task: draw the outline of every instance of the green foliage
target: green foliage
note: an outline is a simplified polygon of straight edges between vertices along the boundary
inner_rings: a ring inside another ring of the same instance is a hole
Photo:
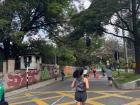
[[[86,46],[85,39],[83,38],[78,39],[80,40],[72,40],[72,43],[71,41],[69,46],[73,49],[74,53],[74,55],[76,58],[76,60],[75,65],[79,65],[83,66],[86,65],[90,65],[96,62],[96,56],[97,58],[96,54],[97,54],[99,49],[101,48],[104,41],[102,38],[96,37],[92,37],[91,42],[91,46],[89,47]]]
[[[14,43],[18,45],[21,45],[22,43],[23,38],[25,34],[25,33],[21,31],[19,32],[13,32],[11,38]]]
[[[71,21],[72,26],[75,28],[74,32],[72,33],[76,36],[79,31],[82,37],[84,33],[91,34],[96,33],[94,34],[102,35],[104,30],[106,30],[102,27],[107,24],[108,24],[109,21],[112,16],[112,15],[116,12],[114,11],[119,9],[119,5],[118,0],[94,0],[90,7],[86,10],[85,10],[74,16],[73,17]]]
[[[69,49],[70,48],[61,47],[59,48],[58,49],[58,58],[59,56],[58,64],[60,65],[64,65],[62,66],[67,65],[71,65],[75,63],[76,59],[74,56],[74,54],[73,50]]]
[[[5,56],[9,57],[8,53],[9,54],[10,47],[14,48],[10,51],[14,51],[12,54],[18,54],[18,53],[22,47],[25,48],[22,45],[22,41],[24,37],[24,35],[30,31],[32,33],[33,30],[37,32],[38,32],[39,29],[43,28],[43,29],[48,31],[48,33],[53,31],[54,29],[57,25],[62,23],[62,21],[64,21],[65,14],[64,13],[65,8],[68,8],[70,3],[70,0],[5,0],[5,2],[1,5],[0,6],[0,42],[2,42],[4,46]],[[19,22],[18,25],[22,26],[18,32],[13,32],[15,31],[11,29],[11,24],[12,20],[17,18],[17,17],[19,18]],[[10,46],[9,42],[13,42],[13,44],[14,45]],[[4,43],[5,39],[7,41]],[[16,50],[17,47],[19,50]],[[16,53],[14,52],[17,51],[19,51]],[[15,50],[12,50],[14,49],[15,47]],[[13,55],[15,56],[17,55]]]
[[[115,78],[115,82],[116,81],[119,83],[125,83],[130,82],[136,80],[140,78],[140,75],[132,73],[130,73],[120,72],[120,76],[117,75],[117,71],[113,71],[113,77]]]
[[[51,57],[55,56],[55,50],[54,46],[50,44],[46,44],[46,41],[42,39],[37,39],[39,40],[30,40],[30,45],[33,51],[37,51],[40,52],[43,57],[47,57],[50,56]]]

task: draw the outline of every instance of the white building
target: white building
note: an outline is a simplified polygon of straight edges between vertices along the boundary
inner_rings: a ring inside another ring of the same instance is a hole
[[[20,69],[26,69],[27,65],[26,67],[28,61],[29,65],[28,68],[31,69],[35,69],[39,70],[40,68],[41,62],[42,64],[42,59],[39,53],[40,52],[34,52],[26,54],[20,56]]]

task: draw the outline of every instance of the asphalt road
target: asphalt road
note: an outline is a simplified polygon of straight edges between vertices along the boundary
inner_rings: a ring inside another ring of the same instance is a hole
[[[71,83],[73,79],[71,78],[68,79],[64,81],[59,81],[59,80],[48,86],[47,86],[33,90],[32,90],[12,96],[6,98],[10,105],[75,105],[74,96],[74,90],[70,88]],[[108,86],[107,81],[107,79],[102,77],[101,76],[99,80],[97,80],[91,76],[90,81],[90,88],[88,91],[88,98],[86,102],[86,105],[140,105],[140,90],[119,90],[114,87],[114,86],[112,87]]]

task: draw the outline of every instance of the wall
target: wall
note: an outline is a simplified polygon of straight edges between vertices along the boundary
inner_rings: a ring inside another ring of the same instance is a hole
[[[42,81],[49,79],[51,79],[55,77],[54,71],[57,70],[57,76],[60,76],[60,72],[59,67],[57,67],[53,65],[45,65],[47,64],[43,65],[42,66],[41,70],[31,69],[29,69],[29,84],[31,84],[35,82]],[[4,78],[4,82],[5,88],[6,90],[17,89],[15,88],[25,87],[27,82],[26,74],[26,70],[25,69],[23,70],[15,70],[15,72],[11,73],[9,73],[5,74]],[[76,67],[69,66],[65,66],[64,68],[64,72],[66,76],[69,75],[71,75],[73,72],[75,68]]]
[[[45,80],[50,79],[55,77],[54,70],[55,69],[55,65],[49,65],[43,64],[41,70],[41,80]],[[57,76],[61,75],[60,74],[59,68],[57,68]]]
[[[5,81],[5,86],[6,90],[13,89],[14,88],[18,88],[24,86],[26,86],[26,82],[27,84],[26,79],[26,71],[16,70],[14,73],[10,73],[6,74],[4,78],[6,79],[4,79]],[[29,84],[39,81],[40,79],[39,71],[37,70],[29,70],[29,74],[28,72],[29,77],[28,75],[29,80]]]
[[[64,72],[66,76],[68,75],[72,75],[74,70],[75,69],[71,66],[65,66],[64,68]]]

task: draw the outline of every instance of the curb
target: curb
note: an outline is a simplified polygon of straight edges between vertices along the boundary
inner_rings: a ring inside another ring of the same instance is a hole
[[[131,87],[128,88],[127,86],[127,88],[123,86],[124,85],[117,82],[113,79],[113,84],[114,82],[115,87],[121,90],[140,90],[140,88],[136,87],[134,88],[129,88]],[[125,84],[125,83],[124,82],[124,84]]]
[[[119,85],[115,80],[113,77],[113,82],[114,86],[118,89],[122,89]]]

